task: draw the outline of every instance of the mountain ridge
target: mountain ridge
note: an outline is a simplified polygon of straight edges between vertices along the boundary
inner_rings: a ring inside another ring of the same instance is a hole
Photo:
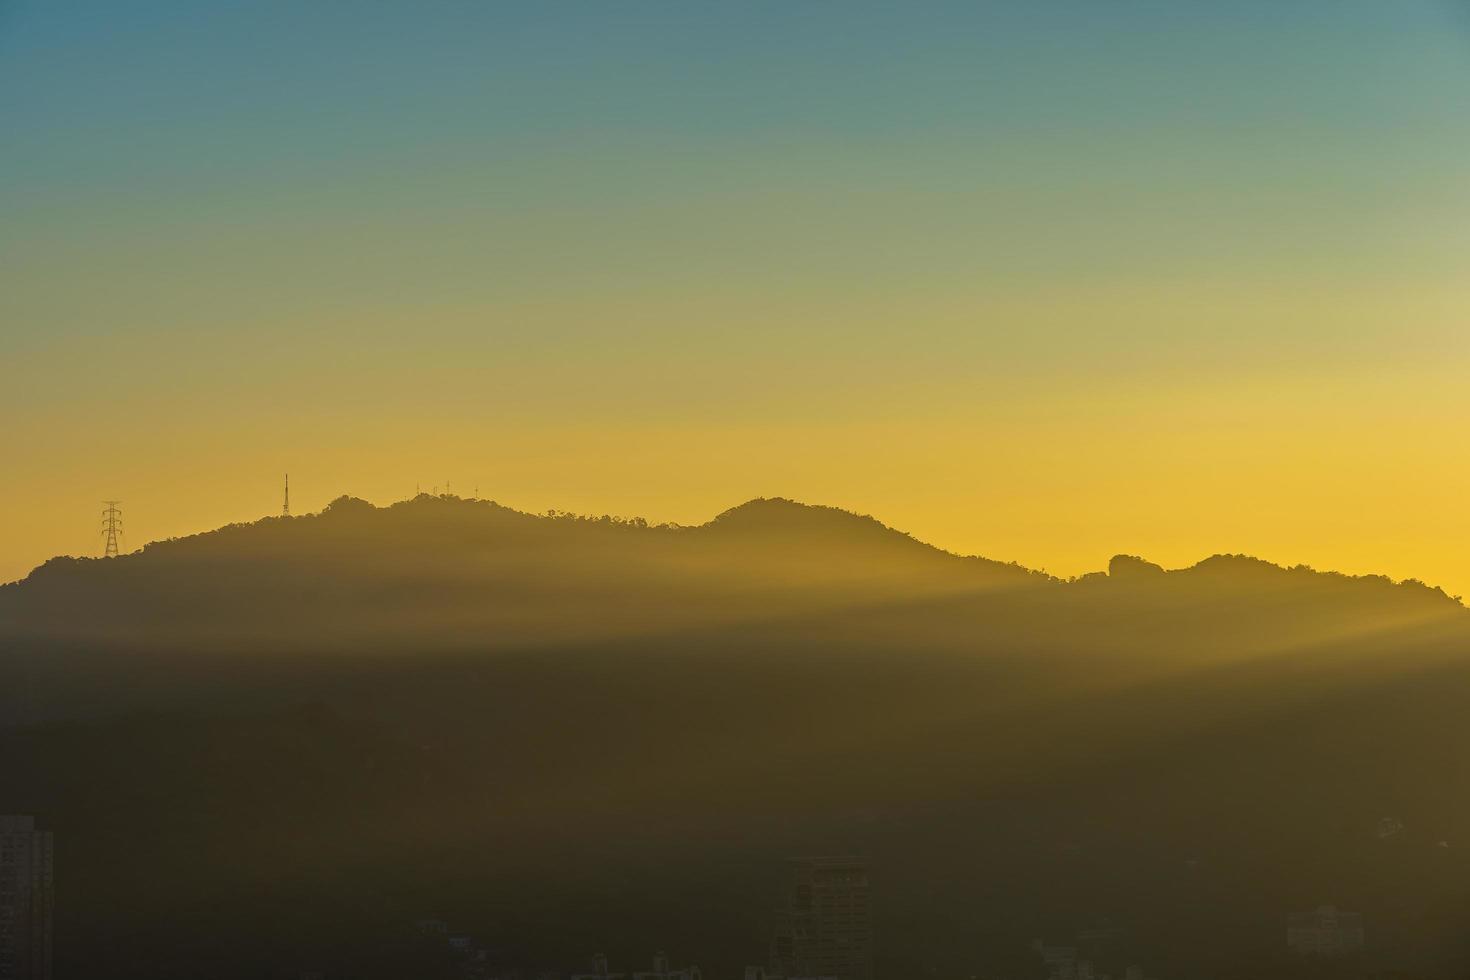
[[[554,511],[539,516],[485,500],[423,494],[382,508],[344,495],[316,514],[268,518],[156,543],[115,559],[56,558],[0,591],[0,639],[77,644],[93,648],[380,651],[442,649],[508,650],[702,636],[782,623],[812,633],[824,645],[874,642],[866,628],[898,648],[916,638],[955,651],[984,648],[1153,649],[1168,640],[1195,659],[1310,645],[1339,636],[1470,625],[1460,602],[1422,583],[1282,567],[1252,557],[1219,555],[1175,571],[1131,556],[1115,556],[1108,570],[1064,580],[1017,564],[947,552],[864,515],[777,498],[756,498],[693,527]]]
[[[889,547],[911,547],[943,558],[982,562],[991,567],[1012,569],[1041,581],[1063,584],[1104,579],[1133,581],[1152,575],[1175,577],[1196,574],[1219,578],[1234,574],[1277,576],[1319,576],[1339,582],[1353,582],[1426,591],[1462,605],[1461,598],[1413,577],[1397,580],[1382,574],[1351,574],[1299,564],[1287,566],[1242,553],[1215,553],[1187,566],[1169,568],[1127,552],[1114,555],[1106,569],[1063,578],[1014,562],[958,553],[924,541],[869,516],[831,506],[809,504],[783,497],[757,497],[727,509],[700,525],[654,524],[642,518],[585,515],[553,510],[541,514],[509,508],[492,500],[425,493],[381,507],[351,495],[340,495],[319,512],[289,517],[270,516],[247,522],[237,522],[193,534],[151,542],[115,560],[128,565],[145,556],[226,541],[240,541],[242,534],[272,528],[301,526],[301,522],[348,516],[357,518],[417,510],[427,516],[433,509],[454,508],[454,516],[488,517],[505,527],[528,527],[549,522],[670,534],[739,535],[767,538],[782,534],[807,542],[840,540],[842,535],[866,535],[870,541],[885,541]],[[86,567],[112,559],[62,555],[47,560],[20,579],[0,584],[0,593],[45,577],[59,567]]]
[[[671,930],[699,938],[723,976],[734,976],[767,942],[746,928],[763,872],[791,853],[866,853],[890,908],[943,908],[996,925],[989,954],[1028,956],[1022,936],[1076,933],[1107,895],[1162,976],[1183,976],[1230,922],[1245,955],[1221,980],[1300,975],[1260,968],[1279,944],[1278,913],[1330,899],[1398,929],[1401,949],[1455,953],[1462,923],[1405,918],[1395,896],[1414,893],[1456,910],[1469,866],[1456,838],[1470,803],[1458,756],[1470,695],[1470,617],[1442,591],[1220,554],[1175,571],[1123,554],[1104,571],[1065,581],[1016,566],[950,554],[865,517],[778,499],[749,502],[691,528],[604,517],[528,514],[490,502],[426,496],[380,508],[348,496],[317,514],[232,525],[114,559],[58,559],[0,595],[0,812],[40,813],[67,843],[68,935],[115,918],[149,966],[173,956],[199,895],[253,895],[265,868],[276,907],[304,910],[305,940],[286,923],[230,914],[185,928],[244,965],[258,949],[304,949],[313,963],[345,945],[314,924],[338,922],[374,955],[426,915],[463,922],[527,964]],[[973,934],[927,915],[881,920],[894,976],[928,975],[932,952],[951,964],[941,977],[973,976]],[[105,974],[116,945],[80,937],[69,955]],[[1374,835],[1386,814],[1413,830],[1388,843]],[[586,904],[588,881],[620,882],[604,903]],[[364,901],[344,909],[342,888]]]

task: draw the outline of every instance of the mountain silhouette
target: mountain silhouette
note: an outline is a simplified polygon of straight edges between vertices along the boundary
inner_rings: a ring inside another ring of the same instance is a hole
[[[424,495],[383,509],[344,496],[313,517],[267,519],[150,546],[115,560],[55,559],[22,582],[0,590],[0,625],[42,635],[117,640],[135,636],[146,642],[246,640],[309,646],[400,636],[420,643],[463,642],[508,646],[651,632],[957,591],[1029,587],[1049,580],[1017,566],[948,554],[861,516],[779,500],[753,500],[697,527],[648,526],[645,522],[522,513],[488,502]]]
[[[259,977],[288,962],[329,963],[352,977],[441,976],[414,945],[413,921],[449,917],[493,946],[501,966],[574,968],[594,949],[625,962],[674,939],[715,978],[763,961],[784,857],[859,851],[872,867],[881,974],[1033,976],[1029,941],[1111,922],[1150,976],[1301,977],[1280,947],[1286,914],[1328,902],[1365,912],[1384,960],[1339,966],[1333,977],[1366,978],[1385,961],[1433,978],[1465,975],[1470,775],[1455,748],[1470,738],[1470,616],[1457,600],[1421,583],[1342,575],[1221,554],[1179,570],[1120,554],[1103,570],[1067,581],[1008,563],[947,553],[864,516],[777,499],[752,500],[695,527],[518,511],[485,501],[423,495],[383,508],[343,496],[319,514],[229,526],[111,559],[54,559],[0,592],[0,812],[37,813],[57,834],[59,971],[113,975]],[[1408,829],[1380,839],[1383,819]]]
[[[1100,602],[1194,606],[1208,620],[1210,606],[1257,602],[1262,615],[1304,621],[1325,616],[1358,625],[1376,617],[1386,624],[1455,616],[1461,609],[1444,593],[1421,585],[1279,567],[1244,557],[1218,556],[1172,573],[1136,557],[1116,556],[1106,573],[1068,583],[1014,564],[947,553],[866,517],[778,498],[750,500],[697,527],[651,526],[644,521],[523,513],[486,501],[424,495],[384,508],[343,496],[317,515],[263,520],[154,544],[115,560],[53,558],[21,582],[0,588],[0,635],[150,645],[203,642],[307,649],[367,643],[464,644],[505,648],[648,634],[940,599],[1049,589],[1052,601],[1089,608]]]

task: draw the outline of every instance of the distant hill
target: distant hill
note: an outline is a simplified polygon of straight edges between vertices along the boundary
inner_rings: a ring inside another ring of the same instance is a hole
[[[775,499],[750,501],[696,527],[515,511],[489,502],[425,495],[385,508],[343,497],[318,515],[270,519],[159,543],[118,559],[55,559],[0,592],[0,812],[34,813],[56,831],[59,975],[459,977],[415,943],[414,920],[443,917],[491,946],[495,967],[576,969],[599,949],[626,964],[662,946],[721,980],[763,961],[784,857],[857,851],[872,868],[880,977],[1040,979],[1030,942],[1095,929],[1117,938],[1104,967],[1203,980],[1368,979],[1392,969],[1439,980],[1470,974],[1463,924],[1470,919],[1470,772],[1456,748],[1470,740],[1470,613],[1439,589],[1219,555],[1177,571],[1121,554],[1102,571],[1065,581],[1014,565],[945,553],[867,517]],[[1326,902],[1366,913],[1375,957],[1314,972],[1283,952],[1285,915]]]
[[[149,545],[137,553],[110,560],[53,559],[16,585],[0,589],[0,628],[42,636],[122,641],[286,644],[297,648],[385,641],[396,636],[421,644],[464,643],[502,647],[655,632],[871,602],[968,591],[1035,587],[1051,580],[1015,565],[950,555],[862,516],[780,500],[752,500],[699,527],[650,526],[641,521],[521,513],[492,503],[425,495],[383,509],[343,496],[318,515],[270,519]]]
[[[307,649],[394,645],[512,648],[663,633],[871,606],[1044,589],[1057,590],[1085,608],[1099,602],[1185,604],[1195,608],[1251,601],[1273,616],[1340,616],[1360,625],[1373,618],[1389,624],[1457,614],[1457,602],[1420,584],[1283,569],[1248,558],[1217,556],[1186,570],[1167,572],[1140,559],[1114,558],[1108,573],[1068,583],[1016,565],[944,552],[867,517],[777,498],[752,500],[695,527],[652,526],[640,520],[526,514],[487,501],[425,495],[384,508],[344,496],[316,515],[260,521],[151,545],[116,560],[53,558],[21,582],[0,588],[0,635],[148,645],[197,644]]]

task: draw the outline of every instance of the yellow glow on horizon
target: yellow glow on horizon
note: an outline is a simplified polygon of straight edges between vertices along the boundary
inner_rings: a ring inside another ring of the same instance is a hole
[[[94,467],[67,454],[95,430],[81,420],[71,432],[57,432],[11,475],[4,512],[5,578],[19,577],[51,553],[95,553],[91,497],[122,497],[132,545],[278,512],[281,472],[291,469],[295,511],[306,512],[345,492],[384,504],[438,484],[527,510],[564,509],[697,524],[750,497],[779,495],[861,511],[945,549],[1014,561],[1064,576],[1100,569],[1115,552],[1137,553],[1174,568],[1217,552],[1246,553],[1280,563],[1420,579],[1461,594],[1470,586],[1470,516],[1463,505],[1470,483],[1458,419],[1466,417],[1460,363],[1433,371],[1338,371],[1321,378],[1269,374],[1154,386],[1083,387],[1030,400],[931,391],[889,417],[729,420],[621,418],[611,410],[603,423],[521,417],[510,425],[470,404],[427,403],[422,411],[364,415],[361,402],[334,416],[317,407],[293,421],[288,399],[259,418],[230,417],[213,408],[178,415],[169,405],[127,408],[123,428],[146,435],[127,445],[97,449]]]

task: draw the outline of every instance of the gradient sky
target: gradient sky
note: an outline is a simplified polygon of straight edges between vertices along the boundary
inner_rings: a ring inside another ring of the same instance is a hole
[[[131,545],[279,511],[281,472],[290,470],[298,512],[349,492],[382,504],[447,481],[510,505],[698,522],[753,495],[781,495],[863,511],[939,545],[1072,575],[1131,551],[1175,567],[1219,551],[1425,580],[1470,595],[1470,2],[1400,0],[938,3],[780,2],[398,2],[0,1],[0,562],[0,581],[18,577],[53,553],[97,554],[100,500],[122,498]]]

